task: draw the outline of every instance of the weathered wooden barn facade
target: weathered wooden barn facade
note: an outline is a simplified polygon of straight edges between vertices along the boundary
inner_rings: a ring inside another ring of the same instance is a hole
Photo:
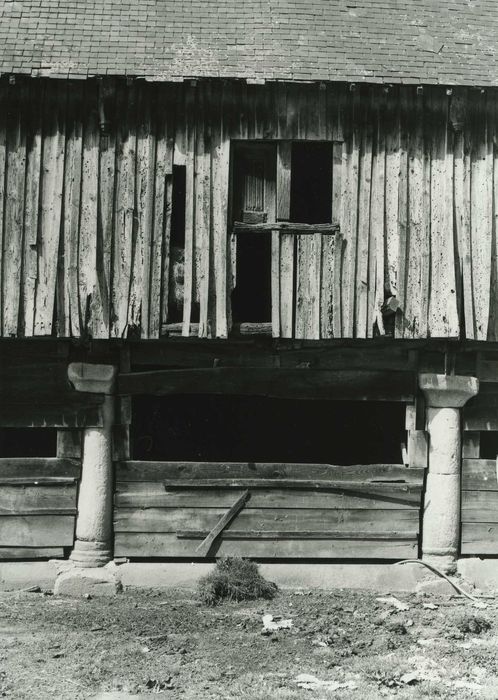
[[[190,559],[235,554],[263,559],[395,559],[425,557],[452,571],[459,555],[498,554],[498,483],[496,479],[498,383],[498,114],[496,21],[490,1],[475,2],[472,12],[461,2],[372,2],[250,3],[244,11],[234,3],[85,2],[1,2],[0,165],[0,559],[69,557],[79,566],[102,566],[113,556],[141,559]],[[331,29],[341,32],[341,46],[331,46]]]

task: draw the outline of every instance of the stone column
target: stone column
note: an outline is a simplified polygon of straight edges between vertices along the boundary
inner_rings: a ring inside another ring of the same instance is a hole
[[[83,432],[82,469],[78,500],[78,509],[76,525],[76,541],[68,563],[64,567],[56,581],[55,592],[80,595],[85,592],[107,593],[120,587],[113,573],[101,570],[112,558],[112,514],[113,492],[112,433],[114,419],[114,399],[113,395],[117,369],[111,365],[103,365],[80,363],[71,363],[68,369],[68,378],[75,389],[82,392],[104,394],[104,400],[102,408],[103,423],[102,427],[88,427]]]
[[[479,381],[473,377],[430,374],[420,374],[419,385],[424,394],[427,406],[426,415],[426,424],[429,435],[429,468],[427,477],[422,528],[422,549],[423,559],[447,573],[455,573],[459,543],[460,529],[461,442],[461,431],[460,410],[468,400],[477,394],[479,387]]]

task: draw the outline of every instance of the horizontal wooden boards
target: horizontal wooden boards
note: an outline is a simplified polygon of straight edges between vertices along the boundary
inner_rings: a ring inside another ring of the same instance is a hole
[[[50,484],[39,486],[5,485],[0,481],[0,516],[7,515],[39,515],[43,514],[62,515],[76,515],[76,484],[66,485],[56,485]]]
[[[476,555],[482,555],[489,554],[494,555],[498,554],[498,523],[494,522],[488,523],[480,523],[472,522],[470,523],[462,523],[461,542],[461,553],[467,555],[471,554]]]
[[[418,544],[416,539],[407,541],[363,540],[342,540],[278,539],[273,541],[263,540],[230,540],[221,538],[212,556],[232,556],[274,559],[290,558],[295,559],[353,559],[357,558],[368,559],[396,559],[416,557],[418,552]],[[199,540],[188,540],[177,538],[176,534],[160,533],[117,533],[115,537],[115,556],[137,557],[185,557],[191,559],[196,558],[195,549]]]
[[[415,375],[411,372],[353,371],[344,370],[338,371],[304,369],[246,368],[242,369],[226,368],[173,370],[160,370],[117,375],[117,393],[124,395],[139,395],[148,394],[157,395],[180,394],[224,394],[255,395],[285,398],[356,400],[412,401],[415,397],[416,387]]]
[[[420,495],[388,491],[387,487],[382,495],[377,491],[369,496],[365,493],[357,491],[353,494],[343,492],[304,490],[297,488],[291,491],[275,488],[260,488],[251,493],[250,505],[254,508],[274,508],[285,507],[311,509],[409,509],[418,509],[420,502]],[[161,482],[118,482],[116,486],[115,505],[119,508],[133,508],[137,509],[154,508],[178,508],[187,507],[198,508],[221,507],[229,508],[233,502],[235,490],[216,488],[206,490],[197,489],[169,490]]]
[[[79,478],[81,469],[81,464],[79,460],[72,459],[52,458],[0,458],[0,479],[14,478],[19,479],[25,479],[31,481],[41,478],[46,479],[52,478],[71,479],[75,479]]]
[[[254,508],[251,500],[248,505],[227,527],[224,532],[231,529],[248,532],[252,530],[271,531],[279,530],[292,531],[297,534],[301,531],[350,531],[353,524],[360,533],[368,530],[390,532],[394,529],[418,532],[418,512],[416,508],[401,510],[334,509],[272,508],[262,509]],[[175,532],[179,530],[210,530],[227,510],[218,508],[171,508],[127,509],[121,508],[116,511],[114,519],[115,532]],[[236,493],[232,498],[232,503],[236,497]],[[355,539],[351,534],[349,539]]]
[[[354,465],[233,463],[145,462],[117,462],[114,525],[116,551],[122,556],[145,557],[198,557],[197,546],[247,489],[250,494],[244,507],[213,542],[205,556],[219,556],[226,554],[266,558],[329,558],[343,557],[394,558],[417,555],[423,469],[410,470],[401,465]]]
[[[14,516],[0,516],[0,547],[56,547],[72,546],[74,538],[75,517],[68,515],[18,515]]]
[[[64,556],[64,549],[60,547],[0,547],[0,561],[36,560],[43,559],[53,559],[58,558],[62,559]]]
[[[417,371],[417,349],[423,349],[423,344],[419,341],[410,345],[405,341],[401,344],[386,339],[345,341],[265,341],[261,339],[231,338],[224,341],[213,339],[206,340],[194,339],[169,338],[161,342],[147,341],[129,341],[129,346],[131,363],[136,366],[159,365],[178,367],[212,368],[216,362],[220,367],[275,367],[277,360],[279,368],[296,368],[308,362],[315,369],[345,369],[350,370],[361,369]]]
[[[116,481],[163,481],[167,479],[262,478],[306,478],[357,481],[368,483],[378,482],[383,483],[395,482],[422,486],[424,469],[407,469],[402,465],[373,464],[369,465],[345,465],[272,463],[208,462],[187,462],[121,461],[116,464]]]
[[[461,536],[461,548],[462,554],[498,554],[498,476],[496,460],[484,459],[469,459],[462,459],[462,485],[461,510],[462,531]]]
[[[497,464],[496,460],[486,459],[462,459],[462,490],[498,490],[498,479]]]

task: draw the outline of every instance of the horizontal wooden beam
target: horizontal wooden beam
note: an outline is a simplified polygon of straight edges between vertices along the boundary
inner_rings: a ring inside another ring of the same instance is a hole
[[[8,458],[0,458],[0,479],[5,479],[9,478],[37,480],[44,479],[49,483],[56,483],[58,479],[73,480],[80,477],[81,465],[80,460],[61,458]]]
[[[232,325],[231,334],[235,336],[272,336],[272,326],[271,322],[264,322],[254,323],[247,322],[243,323],[236,323]],[[171,323],[163,324],[161,331],[163,335],[182,337],[183,327],[183,323],[179,323]],[[199,323],[193,323],[189,325],[190,332],[190,336],[198,336]]]
[[[387,371],[316,370],[309,368],[277,369],[273,368],[217,368],[208,369],[196,369],[162,370],[117,375],[117,393],[123,395],[217,394],[230,395],[253,395],[280,398],[342,400],[354,401],[359,400],[412,402],[416,392],[416,376],[413,372]]]
[[[322,234],[331,235],[339,232],[340,228],[339,224],[332,224],[328,223],[318,224],[313,224],[286,222],[262,223],[257,223],[251,224],[243,222],[235,222],[233,226],[233,234],[248,234],[271,233],[277,231],[281,233],[301,235],[314,234]]]
[[[296,479],[306,478],[310,479],[388,484],[393,482],[422,485],[424,474],[424,469],[407,469],[404,465],[388,464],[344,465],[301,463],[224,462],[159,461],[128,460],[130,461],[119,461],[116,466],[116,478],[118,482],[133,482],[133,488],[140,488],[137,483],[184,479],[256,478],[275,479],[287,478]]]
[[[318,559],[388,559],[395,560],[418,557],[418,539],[408,540],[381,540],[377,541],[357,539],[351,540],[302,540],[298,538],[290,540],[283,539],[261,540],[257,539],[245,540],[232,540],[221,538],[215,556],[234,556],[272,559],[299,558]],[[149,533],[115,532],[115,556],[143,558],[154,557],[185,557],[190,561],[196,557],[195,551],[196,541],[177,538],[175,533]]]
[[[354,540],[358,539],[370,541],[385,540],[400,540],[411,541],[417,538],[418,531],[387,532],[357,531],[359,530],[342,532],[334,531],[268,531],[254,530],[250,531],[232,530],[226,530],[218,536],[224,539],[235,540],[262,539],[270,540],[279,539],[286,539],[299,540],[303,539],[342,540],[347,539]],[[175,532],[178,539],[201,539],[207,536],[207,531],[184,530]]]
[[[167,489],[183,489],[188,488],[192,489],[229,488],[252,489],[268,488],[335,491],[343,493],[355,494],[359,496],[378,495],[384,494],[394,496],[401,494],[412,494],[418,497],[421,493],[421,485],[415,485],[403,483],[369,483],[325,480],[299,479],[211,479],[175,480],[165,481],[164,484]]]
[[[61,547],[0,547],[0,560],[5,561],[31,560],[38,559],[48,559],[63,558],[64,554],[64,549]]]

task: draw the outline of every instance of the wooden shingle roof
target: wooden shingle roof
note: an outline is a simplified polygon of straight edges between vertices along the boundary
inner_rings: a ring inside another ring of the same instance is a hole
[[[0,73],[71,78],[108,75],[142,77],[152,80],[176,80],[205,77],[241,78],[250,80],[351,81],[485,86],[498,84],[498,14],[495,0],[132,0],[0,0]]]

